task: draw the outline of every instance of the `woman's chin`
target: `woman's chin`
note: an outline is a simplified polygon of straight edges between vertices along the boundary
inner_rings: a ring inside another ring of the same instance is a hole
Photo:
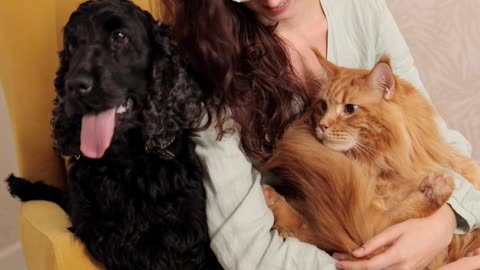
[[[286,0],[282,6],[277,7],[273,8],[263,7],[261,12],[263,16],[265,21],[269,21],[270,23],[274,22],[278,22],[287,19],[289,16],[290,11],[292,8],[292,2],[296,0]]]

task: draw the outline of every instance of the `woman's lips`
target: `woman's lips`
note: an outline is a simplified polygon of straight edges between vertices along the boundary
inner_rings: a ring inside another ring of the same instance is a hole
[[[265,6],[265,10],[266,9],[271,13],[277,15],[283,12],[287,9],[290,2],[290,0],[287,0],[285,1],[279,5],[275,7],[273,7]]]

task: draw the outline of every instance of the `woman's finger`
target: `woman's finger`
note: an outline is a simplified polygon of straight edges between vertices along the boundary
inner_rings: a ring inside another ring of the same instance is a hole
[[[335,252],[332,256],[337,260],[342,261],[353,261],[358,260],[358,259],[348,254],[343,253],[339,253]]]
[[[378,255],[368,260],[358,261],[341,261],[336,264],[337,269],[360,270],[366,270],[364,269],[373,270],[378,270],[385,269],[392,266],[392,262],[395,261],[394,251],[391,248],[384,253]]]
[[[353,255],[358,258],[360,258],[370,254],[380,248],[392,243],[394,241],[401,235],[401,232],[396,225],[388,228],[384,231],[363,244],[362,247],[358,248],[357,250],[353,251]]]
[[[468,257],[480,255],[480,248],[476,248],[478,249],[472,251],[468,253],[467,254],[466,256]]]

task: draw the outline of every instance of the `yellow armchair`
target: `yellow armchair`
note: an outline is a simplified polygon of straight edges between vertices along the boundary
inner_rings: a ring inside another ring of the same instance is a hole
[[[20,176],[33,180],[41,180],[64,189],[66,170],[64,160],[53,151],[53,144],[50,137],[50,119],[54,96],[53,82],[59,61],[57,55],[62,45],[62,30],[69,16],[83,0],[17,0],[2,2],[0,10],[0,81],[3,87],[10,116],[15,140]],[[19,220],[20,236],[28,270],[79,270],[102,269],[100,265],[91,259],[83,246],[67,229],[70,225],[68,218],[61,208],[52,203],[43,201],[35,201],[22,204]],[[154,0],[135,0],[134,2],[143,8],[157,14],[158,10]]]

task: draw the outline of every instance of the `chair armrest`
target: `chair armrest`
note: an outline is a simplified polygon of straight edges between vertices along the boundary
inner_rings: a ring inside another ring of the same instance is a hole
[[[79,240],[75,239],[72,233],[67,228],[71,225],[67,215],[59,206],[53,203],[45,201],[30,201],[22,204],[19,217],[20,235],[27,266],[29,270],[99,270],[104,268],[90,256],[84,246]]]

